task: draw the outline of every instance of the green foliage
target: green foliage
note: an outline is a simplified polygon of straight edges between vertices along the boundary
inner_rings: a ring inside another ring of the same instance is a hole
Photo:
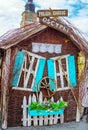
[[[67,107],[67,102],[61,100],[57,102],[57,103],[49,101],[48,101],[44,103],[36,102],[32,102],[30,106],[29,107],[30,110],[35,110],[40,111],[40,110],[53,111],[59,111],[57,110],[63,108]]]

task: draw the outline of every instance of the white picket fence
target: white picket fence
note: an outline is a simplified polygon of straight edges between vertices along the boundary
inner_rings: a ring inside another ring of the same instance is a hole
[[[23,101],[23,106],[22,104],[23,112],[23,119],[22,117],[23,126],[33,126],[31,125],[36,126],[50,125],[57,124],[58,122],[63,123],[64,123],[64,114],[58,115],[60,114],[55,115],[45,116],[30,116],[28,113],[28,106],[32,103],[30,102],[34,102],[35,101],[36,103],[36,97],[34,93],[31,97],[31,94],[28,99],[28,103],[27,104],[27,100],[26,96],[24,96]],[[43,102],[43,97],[42,92],[40,92],[39,97],[39,102]],[[54,98],[53,97],[49,100],[54,101]],[[63,101],[62,97],[61,98]]]

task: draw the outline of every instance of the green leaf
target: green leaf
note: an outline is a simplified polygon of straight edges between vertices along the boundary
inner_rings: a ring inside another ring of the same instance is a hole
[[[67,105],[67,102],[61,100],[57,103],[49,101],[48,101],[45,103],[36,102],[32,102],[30,106],[29,107],[30,110],[38,110],[36,111],[45,110],[48,111],[46,110],[58,111],[58,109],[67,107],[68,103]]]

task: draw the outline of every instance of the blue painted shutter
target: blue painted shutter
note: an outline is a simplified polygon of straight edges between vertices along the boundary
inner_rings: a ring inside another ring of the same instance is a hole
[[[45,63],[46,63],[46,59],[42,59],[42,57],[39,62],[39,64],[36,75],[35,79],[35,83],[33,87],[33,91],[35,92],[39,91],[38,88],[39,81],[42,79],[44,71]]]
[[[76,77],[76,73],[75,60],[74,56],[68,56],[68,65],[69,79],[69,84],[71,87],[75,87],[77,84]]]
[[[21,72],[21,69],[24,58],[24,52],[20,51],[19,50],[16,56],[13,69],[12,74],[13,77],[11,85],[15,87],[17,87],[18,86],[19,76]]]
[[[54,61],[52,59],[48,59],[50,60],[47,60],[48,74],[48,78],[49,77],[51,78],[55,81],[55,76],[56,74],[54,68]],[[56,86],[55,82],[54,83],[51,79],[49,82],[50,86],[50,90],[56,90]]]

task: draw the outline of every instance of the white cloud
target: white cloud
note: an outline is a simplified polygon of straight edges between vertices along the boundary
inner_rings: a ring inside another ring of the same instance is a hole
[[[55,9],[68,9],[68,15],[69,13],[68,17],[69,17],[71,22],[81,30],[85,33],[88,34],[88,28],[86,26],[88,22],[88,0],[33,0],[36,5],[36,10],[41,9],[50,9],[48,8]],[[27,0],[4,0],[0,0],[0,35],[11,29],[13,29],[19,27],[20,27],[21,17],[22,19],[21,14],[24,10],[25,1],[27,2]],[[83,5],[82,3],[83,1]],[[82,7],[83,6],[85,7]]]
[[[64,8],[65,6],[66,0],[58,0],[60,1],[56,0],[34,0],[35,3],[41,7],[41,9],[45,9],[54,8],[52,9],[60,8]]]
[[[20,26],[21,18],[21,13],[23,12],[24,8],[24,3],[25,5],[24,1],[20,0],[7,0],[9,1],[5,0],[0,0],[0,35],[1,35],[7,31],[11,29],[16,28]]]
[[[88,3],[88,0],[81,0],[81,2],[86,3]]]

